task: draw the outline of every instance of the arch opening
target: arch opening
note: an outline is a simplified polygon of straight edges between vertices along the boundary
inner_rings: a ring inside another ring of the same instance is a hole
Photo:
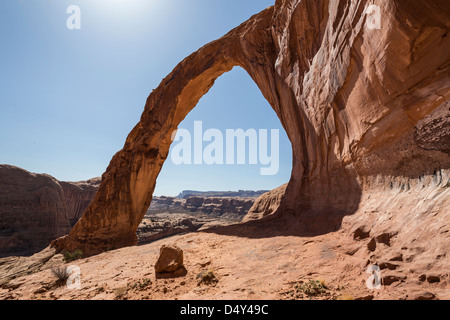
[[[112,247],[117,248],[135,244],[137,242],[136,231],[150,205],[156,184],[156,180],[164,163],[168,158],[173,134],[181,123],[204,95],[208,92],[220,76],[237,66],[245,69],[260,88],[261,83],[255,78],[254,67],[245,64],[249,59],[241,56],[240,42],[236,40],[237,35],[232,31],[225,42],[215,41],[205,46],[182,61],[161,83],[148,97],[141,119],[128,136],[123,149],[114,156],[102,178],[102,182],[98,191],[92,202],[82,217],[67,236],[54,242],[57,247],[61,247],[69,251],[82,248],[86,255],[95,254]],[[258,68],[272,68],[257,64]],[[277,114],[279,109],[273,108]],[[273,101],[268,100],[273,107]]]
[[[205,191],[272,190],[288,182],[292,168],[292,146],[280,121],[253,81],[242,68],[237,67],[221,76],[210,90],[180,124],[177,139],[172,143],[168,157],[157,180],[154,196],[162,196],[175,197],[185,190]],[[279,139],[271,139],[272,134]],[[240,144],[244,138],[246,143]],[[242,138],[241,133],[247,134]],[[242,150],[237,150],[239,146]]]

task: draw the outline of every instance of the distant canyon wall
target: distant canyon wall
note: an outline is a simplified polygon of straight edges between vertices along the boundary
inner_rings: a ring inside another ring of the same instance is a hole
[[[198,196],[199,197],[210,197],[208,198],[214,197],[218,198],[218,197],[241,198],[256,198],[271,190],[265,190],[253,191],[249,190],[227,191],[201,191],[185,190],[178,195],[177,198],[182,199],[186,199],[186,198]]]
[[[230,197],[208,197],[192,196],[185,199],[180,199],[172,197],[154,197],[149,210],[148,213],[156,211],[163,212],[165,211],[170,212],[178,212],[201,213],[217,217],[226,217],[231,219],[242,220],[246,215],[255,202],[256,198]]]
[[[55,239],[68,233],[72,228],[75,222],[79,220],[93,198],[98,189],[100,179],[94,179],[84,182],[61,182],[47,174],[35,174],[13,166],[5,165],[0,165],[0,255],[17,254],[26,254],[35,252],[46,247]]]

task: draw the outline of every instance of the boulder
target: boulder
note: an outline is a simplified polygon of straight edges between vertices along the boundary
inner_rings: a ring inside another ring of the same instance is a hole
[[[160,250],[160,255],[155,265],[155,271],[157,274],[164,273],[174,273],[178,270],[184,268],[183,259],[183,251],[175,245],[166,246],[168,245],[163,245]]]

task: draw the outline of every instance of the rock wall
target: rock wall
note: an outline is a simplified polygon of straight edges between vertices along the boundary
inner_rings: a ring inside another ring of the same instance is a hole
[[[71,223],[78,219],[87,207],[95,194],[99,180],[93,179],[92,181],[75,183],[61,182],[46,174],[35,174],[13,166],[5,165],[0,165],[0,255],[21,254],[29,254],[40,250],[48,246],[50,242],[68,233],[72,227]]]
[[[245,217],[244,216],[243,222],[246,222],[254,220],[258,220],[271,215],[275,214],[278,210],[281,204],[285,194],[287,186],[286,184],[278,188],[268,192],[264,194],[257,199],[249,210]]]
[[[186,200],[184,199],[180,199],[173,197],[167,197],[163,196],[161,197],[154,197],[148,211],[148,214],[152,212],[159,211],[169,211],[167,212],[176,211],[183,211],[185,210],[185,206]]]
[[[88,206],[94,197],[97,191],[100,184],[101,180],[100,178],[95,178],[90,180],[81,182],[59,182],[64,192],[64,202],[69,221],[72,228],[81,217]]]
[[[244,217],[253,204],[256,199],[240,198],[225,198],[193,197],[189,197],[186,201],[184,209],[189,212],[200,212],[217,216],[221,216],[225,215],[232,216],[239,216]]]
[[[193,196],[186,199],[181,199],[170,197],[153,197],[148,213],[157,211],[180,212],[203,213],[213,216],[226,216],[236,218],[243,218],[252,206],[256,199],[252,198],[222,197],[203,197]]]
[[[21,169],[12,166],[0,165],[0,254],[5,254],[11,252],[27,252],[44,248],[53,240],[62,235],[66,234],[70,231],[71,227],[65,211],[64,196],[64,192],[57,180],[50,176],[46,175],[33,174]]]
[[[442,107],[450,98],[449,53],[450,2],[443,0],[418,1],[410,0],[278,0],[275,5],[252,17],[220,39],[206,45],[182,61],[149,96],[140,121],[128,136],[123,149],[114,156],[103,178],[99,191],[84,215],[68,236],[53,243],[57,248],[72,250],[78,248],[93,254],[103,251],[113,243],[116,247],[136,244],[136,230],[150,204],[157,177],[168,155],[173,132],[219,76],[237,66],[244,68],[256,83],[278,116],[292,144],[293,154],[292,175],[276,214],[297,216],[313,234],[340,228],[344,216],[356,214],[370,190],[388,190],[399,181],[415,181],[450,168],[450,157],[439,145],[445,138],[431,138],[443,134],[449,115],[448,108]],[[370,5],[379,6],[381,17],[381,29],[372,29],[369,23],[373,17],[367,14]]]

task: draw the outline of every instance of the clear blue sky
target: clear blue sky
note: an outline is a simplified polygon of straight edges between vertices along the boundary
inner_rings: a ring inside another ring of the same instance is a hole
[[[0,8],[0,163],[16,165],[32,172],[47,173],[60,180],[77,181],[99,176],[104,172],[114,154],[122,148],[128,134],[140,118],[147,96],[180,61],[205,44],[220,37],[253,15],[273,4],[273,0],[1,0]],[[202,120],[205,128],[232,129],[281,129],[280,174],[273,176],[259,176],[260,165],[209,166],[205,165],[176,166],[168,160],[158,180],[156,195],[175,195],[184,189],[207,190],[271,189],[287,182],[290,176],[292,157],[290,143],[277,117],[248,75],[242,69],[235,69],[221,78],[179,127],[190,129],[195,120]],[[66,25],[68,5],[78,5],[81,9],[81,30],[67,30]]]

